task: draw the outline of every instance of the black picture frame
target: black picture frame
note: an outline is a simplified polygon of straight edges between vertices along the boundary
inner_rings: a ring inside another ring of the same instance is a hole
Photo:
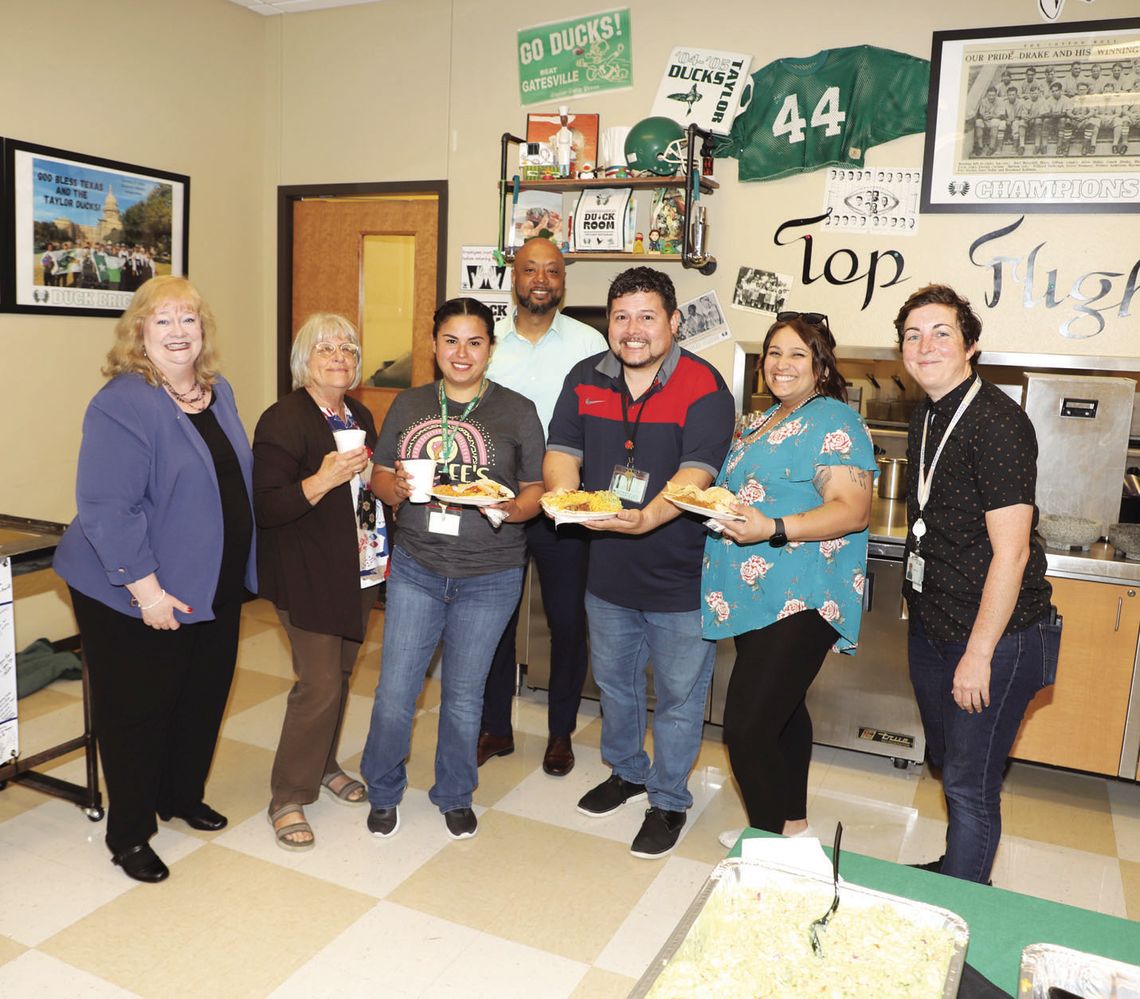
[[[188,275],[189,176],[10,138],[3,141],[2,173],[3,197],[0,214],[0,311],[11,313],[98,316],[118,316],[127,306],[135,288],[150,276],[167,273]]]
[[[1115,213],[1140,211],[1140,118],[1123,126],[1124,153],[1117,136],[1118,83],[1128,82],[1134,112],[1140,107],[1140,17],[1109,20],[934,32],[932,41],[931,74],[921,199],[923,213]],[[1004,114],[986,114],[990,87],[1006,107]],[[1118,62],[1123,68],[1111,91],[1103,89]],[[1082,64],[1075,79],[1071,71],[1074,61]],[[1017,89],[1018,108],[1007,88]],[[1058,81],[1062,100],[1055,100]],[[1092,77],[1094,63],[1100,76]]]

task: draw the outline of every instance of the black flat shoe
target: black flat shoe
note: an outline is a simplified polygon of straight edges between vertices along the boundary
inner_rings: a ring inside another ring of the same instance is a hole
[[[179,818],[186,822],[191,828],[201,831],[218,831],[226,827],[228,819],[204,803],[200,803],[192,810],[186,814],[165,813],[159,813],[159,817],[164,821],[168,821],[172,818]]]
[[[148,883],[157,883],[166,879],[170,873],[167,867],[148,844],[145,843],[112,855],[112,862],[121,868],[126,875],[137,881]]]

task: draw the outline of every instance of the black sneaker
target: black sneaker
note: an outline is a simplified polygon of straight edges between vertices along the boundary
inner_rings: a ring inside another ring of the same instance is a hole
[[[608,779],[585,794],[578,802],[577,809],[580,813],[593,817],[602,817],[612,814],[628,801],[638,800],[645,797],[647,793],[645,785],[629,782],[613,773]]]
[[[676,844],[686,820],[686,812],[666,810],[651,806],[646,812],[644,821],[630,848],[630,852],[633,856],[645,859],[655,859],[666,855],[672,851]]]
[[[367,827],[372,834],[385,839],[395,834],[399,827],[399,815],[397,805],[386,808],[371,808],[367,821]]]
[[[471,838],[476,835],[478,822],[475,814],[470,807],[451,810],[443,813],[448,833],[454,840]]]
[[[936,860],[920,864],[914,864],[906,865],[912,868],[928,871],[934,873],[941,873],[941,868],[944,856]]]

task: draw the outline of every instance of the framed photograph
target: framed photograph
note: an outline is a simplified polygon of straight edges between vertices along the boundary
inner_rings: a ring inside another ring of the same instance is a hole
[[[793,281],[792,276],[752,267],[743,266],[739,269],[732,300],[732,307],[747,311],[774,314],[782,310]]]
[[[1140,17],[1107,21],[934,32],[921,205],[923,212],[1134,212],[1140,210]]]
[[[4,311],[80,315],[116,315],[126,308],[134,291],[152,275],[187,274],[189,185],[187,176],[8,139],[4,149],[3,247],[6,260],[1,300]]]
[[[5,284],[8,271],[8,253],[7,240],[2,238],[7,228],[7,219],[8,207],[2,193],[6,191],[5,176],[6,162],[5,147],[7,140],[0,136],[0,312],[3,312],[7,299]]]

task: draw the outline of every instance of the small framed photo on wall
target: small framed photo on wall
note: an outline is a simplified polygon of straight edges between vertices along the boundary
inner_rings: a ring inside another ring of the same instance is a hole
[[[1140,210],[1140,17],[1092,22],[934,32],[921,205],[922,212],[1119,212]]]
[[[186,275],[188,251],[189,180],[187,176],[9,139],[4,144],[4,198],[1,206],[4,258],[1,308],[5,311],[78,315],[116,315],[125,309],[134,291],[150,277],[165,274]]]

